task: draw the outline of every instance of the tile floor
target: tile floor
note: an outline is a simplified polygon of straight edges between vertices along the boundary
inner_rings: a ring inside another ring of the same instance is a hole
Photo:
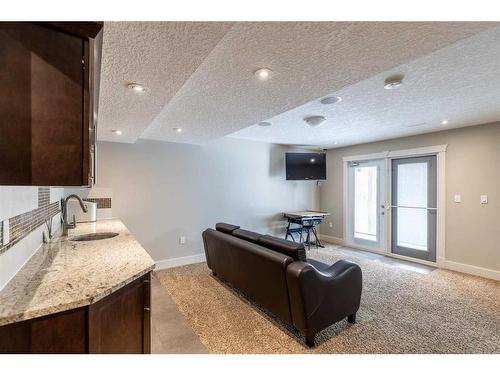
[[[153,354],[196,354],[207,353],[207,351],[197,335],[193,331],[167,292],[161,285],[157,279],[153,276],[152,281],[152,328],[151,337],[152,343],[151,350]]]

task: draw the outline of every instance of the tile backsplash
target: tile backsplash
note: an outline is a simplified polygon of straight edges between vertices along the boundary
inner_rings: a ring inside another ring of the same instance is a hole
[[[47,206],[50,202],[50,188],[44,187],[39,187],[38,190],[38,208]]]
[[[34,187],[22,187],[0,186],[0,288],[1,290],[41,245],[44,231],[47,232],[46,222],[50,223],[53,234],[60,229],[60,200],[63,196],[64,188]],[[9,236],[7,243],[3,243],[3,228],[2,223],[8,220]]]
[[[60,205],[59,200],[50,204],[50,188],[42,187],[38,187],[38,206],[32,210],[7,218],[2,218],[2,220],[8,219],[9,223],[9,242],[5,244],[3,242],[3,226],[0,224],[0,255],[15,245],[33,231],[55,216],[60,212]]]
[[[96,207],[98,209],[108,209],[112,208],[111,202],[111,198],[85,198],[84,200],[89,202],[93,202],[97,204]]]

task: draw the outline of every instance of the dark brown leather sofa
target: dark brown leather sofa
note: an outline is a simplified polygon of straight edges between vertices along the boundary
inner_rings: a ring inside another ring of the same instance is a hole
[[[307,260],[304,245],[241,229],[237,226],[219,222],[215,229],[207,229],[202,234],[208,267],[212,270],[213,275],[237,288],[248,298],[278,317],[283,321],[293,326],[305,335],[307,346],[314,346],[315,335],[332,324],[347,317],[350,323],[355,323],[356,313],[359,309],[362,287],[362,275],[360,267],[352,262],[341,260],[330,266],[313,260]]]

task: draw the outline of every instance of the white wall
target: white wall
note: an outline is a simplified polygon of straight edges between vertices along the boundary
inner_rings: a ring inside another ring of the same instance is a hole
[[[446,155],[446,241],[445,258],[449,261],[500,272],[500,123],[495,123],[390,140],[329,150],[327,154],[328,181],[322,185],[320,198],[321,209],[333,213],[321,228],[321,234],[342,238],[344,221],[343,214],[343,157],[435,145],[448,144]],[[486,205],[480,204],[480,197],[487,193],[490,202]],[[454,203],[454,194],[461,194],[462,203]],[[333,228],[329,228],[328,221],[333,222]]]
[[[284,152],[289,149],[283,146],[226,138],[201,146],[163,142],[140,140],[134,144],[99,142],[98,177],[98,187],[113,189],[112,214],[122,219],[129,229],[156,261],[203,253],[201,232],[208,227],[213,227],[216,222],[223,221],[239,225],[243,228],[260,232],[281,235],[284,225],[281,213],[290,210],[317,208],[319,192],[314,182],[302,181],[286,181],[284,175]],[[179,236],[186,236],[186,244],[179,245]]]
[[[42,233],[46,227],[40,226],[16,244],[0,255],[0,291],[8,282],[23,266],[42,244]],[[0,186],[0,222],[4,220],[23,213],[28,212],[38,207],[38,187],[20,187]],[[60,188],[50,188],[50,203],[58,201],[62,198],[64,189]],[[60,214],[53,218],[53,231],[56,232],[60,227]]]

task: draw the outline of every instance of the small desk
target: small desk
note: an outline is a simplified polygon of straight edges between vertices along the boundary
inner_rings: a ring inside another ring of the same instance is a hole
[[[299,233],[300,235],[299,242],[303,242],[310,248],[310,245],[315,245],[318,247],[324,247],[321,243],[317,235],[316,226],[320,225],[324,217],[330,215],[330,213],[321,211],[305,210],[307,211],[287,212],[283,213],[283,215],[288,221],[287,229],[285,239],[288,239],[289,235],[295,243],[294,233]],[[315,236],[315,241],[311,243],[311,233]],[[295,228],[290,227],[293,224],[298,224],[299,226]],[[304,242],[303,236],[305,232],[307,235]]]

